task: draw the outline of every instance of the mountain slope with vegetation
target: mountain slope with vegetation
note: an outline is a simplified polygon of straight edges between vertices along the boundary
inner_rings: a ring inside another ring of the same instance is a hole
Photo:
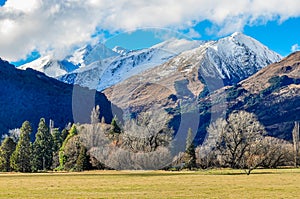
[[[300,52],[295,52],[279,62],[269,65],[252,76],[234,86],[225,87],[214,92],[205,98],[199,99],[199,111],[201,115],[206,115],[217,114],[225,116],[235,110],[245,110],[253,113],[257,116],[259,121],[264,125],[269,135],[281,138],[288,140],[292,140],[292,130],[294,125],[294,121],[300,121],[300,114],[299,116],[300,107]],[[203,140],[205,135],[204,133],[207,123],[203,123],[199,129],[200,139]]]
[[[7,133],[9,129],[19,128],[24,121],[28,120],[35,128],[40,120],[43,116],[47,122],[51,119],[55,121],[55,125],[62,128],[70,122],[89,123],[90,115],[92,109],[97,103],[101,108],[101,117],[103,116],[108,123],[112,118],[112,107],[114,107],[103,94],[98,92],[77,86],[68,85],[46,76],[42,73],[32,70],[33,69],[21,70],[17,69],[12,65],[7,62],[0,59],[0,133],[3,134]]]

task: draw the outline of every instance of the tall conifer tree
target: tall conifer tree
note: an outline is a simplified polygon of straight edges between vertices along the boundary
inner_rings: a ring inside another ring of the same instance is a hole
[[[195,147],[193,143],[193,133],[191,128],[189,128],[186,140],[186,147],[185,154],[186,152],[185,168],[191,169],[196,167],[196,160]]]
[[[33,146],[33,151],[32,166],[33,171],[44,170],[50,169],[51,165],[52,165],[53,151],[53,138],[51,134],[50,133],[49,129],[46,124],[44,118],[41,118],[39,124],[38,130],[36,134],[36,138],[34,143]]]
[[[12,154],[14,151],[16,147],[16,144],[11,137],[6,137],[3,142],[0,148],[0,170],[6,172],[12,171],[11,170],[10,163],[10,159]]]
[[[31,172],[31,158],[32,152],[30,138],[30,134],[32,133],[32,129],[30,123],[27,121],[25,121],[22,125],[21,129],[20,130],[20,138],[17,144],[16,149],[13,153],[10,160],[11,165],[10,163],[12,169],[16,171],[23,172]]]

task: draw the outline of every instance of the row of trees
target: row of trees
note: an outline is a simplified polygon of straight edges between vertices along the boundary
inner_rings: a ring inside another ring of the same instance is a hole
[[[244,111],[240,111],[229,115],[228,119],[219,119],[208,127],[208,136],[204,144],[196,148],[197,153],[198,165],[203,168],[216,167],[228,167],[237,169],[245,169],[248,175],[254,169],[259,167],[270,168],[275,168],[279,166],[293,166],[293,156],[294,158],[294,165],[297,166],[297,157],[299,156],[298,149],[299,139],[295,138],[294,141],[295,150],[293,150],[293,145],[285,140],[267,136],[264,127],[259,122],[253,113],[249,113]],[[294,137],[299,137],[299,126],[297,122],[293,131]]]
[[[68,131],[65,129],[61,132],[54,128],[50,130],[46,124],[45,119],[43,118],[40,120],[34,142],[31,142],[30,137],[33,131],[29,122],[25,121],[20,129],[20,134],[17,138],[12,136],[6,136],[1,145],[0,150],[0,171],[10,172],[8,171],[27,172],[32,172],[55,169],[63,169],[65,165],[69,162],[68,158],[72,156],[66,156],[65,153],[69,155],[66,146],[68,146],[68,141],[78,133],[74,124]],[[77,157],[76,155],[76,170],[83,170],[88,163],[85,146],[79,144],[79,152]],[[69,150],[73,152],[73,149]]]
[[[45,124],[44,119],[41,119],[39,125],[35,141],[33,144],[30,141],[30,134],[32,133],[32,129],[29,122],[27,121],[24,122],[20,130],[20,136],[18,141],[16,144],[11,137],[6,137],[1,146],[0,153],[1,153],[0,160],[0,167],[2,171],[13,171],[28,172],[32,171],[40,170],[44,168],[48,168],[51,166],[52,158],[52,151],[53,141],[51,136]]]
[[[172,129],[168,128],[168,121],[170,120],[170,116],[165,111],[161,110],[162,111],[152,111],[141,113],[135,118],[126,120],[122,126],[115,117],[111,124],[97,123],[81,125],[78,128],[79,133],[82,142],[87,148],[89,155],[100,162],[105,168],[122,169],[161,169],[169,165],[172,160],[170,149],[172,140],[173,133]]]
[[[100,110],[98,106],[91,111],[91,124],[75,125],[70,126],[61,132],[50,123],[50,128],[48,128],[43,117],[40,121],[34,142],[29,141],[32,129],[28,121],[24,122],[20,130],[20,135],[16,136],[12,133],[3,140],[0,149],[0,171],[34,172],[44,170],[73,170],[80,171],[90,169],[158,169],[174,167],[188,169],[218,167],[228,167],[238,169],[244,169],[248,174],[258,167],[273,168],[286,165],[292,165],[293,161],[297,164],[299,148],[299,126],[297,122],[293,131],[294,145],[286,141],[267,136],[264,127],[259,122],[254,114],[243,111],[230,114],[227,119],[218,119],[207,128],[208,133],[206,141],[201,145],[196,147],[193,141],[194,135],[190,128],[187,133],[185,150],[174,157],[172,153],[173,141],[173,130],[168,127],[168,123],[171,118],[165,111],[155,111],[142,113],[135,118],[126,121],[121,126],[115,117],[110,124],[106,124],[104,120],[99,121]]]

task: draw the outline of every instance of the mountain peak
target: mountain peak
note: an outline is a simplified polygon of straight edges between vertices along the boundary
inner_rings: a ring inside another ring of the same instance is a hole
[[[242,36],[247,36],[245,35],[241,32],[235,32],[231,34],[231,37]]]
[[[51,55],[47,55],[39,58],[23,65],[18,68],[26,70],[24,69],[30,68],[44,73],[48,76],[56,78],[58,77],[74,71],[76,69],[85,67],[95,62],[98,62],[107,58],[118,56],[120,54],[108,48],[103,44],[99,42],[93,45],[89,44],[75,50],[73,54],[66,56],[63,60],[59,60],[55,58]]]
[[[111,57],[117,56],[120,55],[116,52],[108,48],[102,43],[98,42],[100,43],[98,43],[94,45],[88,45],[75,51],[67,60],[68,61],[79,67],[83,67],[88,65],[96,61],[102,60]]]
[[[0,64],[4,64],[8,63],[8,62],[4,60],[0,57]]]
[[[259,45],[263,46],[260,42],[250,36],[246,35],[241,32],[235,32],[229,36],[224,38],[225,39],[231,40],[231,41],[243,43],[247,45],[250,43],[254,44],[255,45]]]
[[[159,49],[170,52],[176,54],[178,54],[184,51],[196,48],[203,44],[203,41],[196,40],[192,40],[173,38],[169,38],[171,39],[166,40],[151,47],[153,49]]]
[[[116,46],[111,50],[121,55],[125,55],[129,52],[131,52],[129,50],[120,46]]]

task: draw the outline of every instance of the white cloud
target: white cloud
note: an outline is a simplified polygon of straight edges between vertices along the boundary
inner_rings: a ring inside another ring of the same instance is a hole
[[[28,0],[24,1],[14,0],[9,0],[5,3],[5,7],[7,8],[19,10],[25,12],[33,12],[40,7],[40,3],[42,3],[38,0]]]
[[[292,53],[293,52],[298,51],[300,51],[300,46],[298,44],[294,44],[291,48]]]
[[[192,38],[192,39],[196,39],[201,38],[201,34],[200,34],[192,28],[190,28],[186,34],[186,36]]]
[[[209,20],[215,25],[208,30],[211,34],[224,35],[236,31],[241,31],[246,24],[251,25],[259,23],[265,23],[270,20],[277,20],[281,22],[291,17],[295,17],[300,16],[300,8],[297,1],[293,0],[285,0],[284,3],[280,0],[227,0],[167,0],[163,1],[159,0],[66,0],[54,0],[50,1],[46,0],[27,0],[22,3],[18,0],[8,0],[4,6],[0,8],[0,56],[5,59],[13,61],[23,58],[33,50],[37,50],[43,53],[53,50],[61,52],[67,51],[74,45],[79,45],[83,43],[91,41],[91,37],[97,29],[107,30],[111,32],[120,31],[130,31],[140,28],[169,28],[173,31],[178,30],[190,30],[188,33],[194,37],[199,37],[193,28],[196,23],[205,20]]]

